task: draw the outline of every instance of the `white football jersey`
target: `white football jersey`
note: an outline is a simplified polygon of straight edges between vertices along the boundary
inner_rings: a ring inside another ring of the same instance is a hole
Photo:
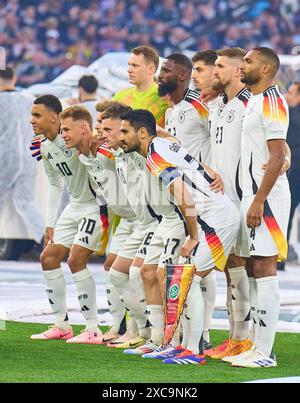
[[[160,138],[156,137],[150,144],[147,159],[147,167],[152,174],[160,178],[164,185],[164,187],[168,187],[177,177],[181,177],[183,181],[192,194],[196,207],[198,215],[198,221],[201,226],[203,222],[211,228],[223,228],[230,225],[237,220],[237,210],[226,194],[216,193],[209,188],[210,183],[213,181],[200,163],[191,156],[184,148],[168,139]]]
[[[211,165],[211,158],[208,122],[208,107],[204,102],[200,100],[200,96],[199,92],[189,89],[186,94],[183,100],[177,104],[167,109],[165,116],[165,128],[169,133],[171,135],[176,137],[180,140],[181,144],[195,159],[208,165]]]
[[[211,144],[213,160],[213,168],[220,174],[224,184],[225,191],[231,200],[238,203],[242,198],[241,177],[240,161],[241,155],[241,132],[242,122],[246,106],[252,94],[244,87],[232,100],[226,102],[226,97],[223,97],[222,108],[216,108],[211,117],[213,124],[210,131],[211,139]]]
[[[212,133],[215,133],[218,123],[219,118],[225,105],[224,100],[224,95],[226,94],[222,94],[217,97],[217,98],[213,100],[208,102],[209,114],[209,131],[211,146],[211,168],[216,169],[215,165],[216,157],[214,154],[215,150],[214,148],[214,144],[212,144]]]
[[[146,195],[144,177],[149,174],[146,168],[146,159],[136,152],[130,153],[126,153],[120,148],[115,154],[116,170],[125,193],[132,208],[141,224],[146,226],[155,222],[159,222],[161,218],[150,205]]]
[[[99,198],[103,198],[107,204],[115,214],[123,218],[127,218],[136,217],[131,207],[126,196],[116,171],[115,157],[113,151],[104,144],[99,148],[95,158],[91,155],[87,156],[81,154],[79,158],[83,165],[87,167],[93,186]]]
[[[289,121],[289,116],[288,107],[284,98],[279,91],[278,86],[272,86],[265,91],[257,95],[252,95],[246,107],[242,126],[241,149],[242,181],[243,196],[250,196],[255,194],[261,183],[265,172],[262,167],[269,159],[269,152],[267,144],[268,140],[279,139],[286,139],[287,132]],[[288,180],[285,174],[279,176],[267,198],[274,199],[288,199],[290,196]]]
[[[89,179],[89,175],[87,169],[79,161],[77,149],[68,149],[62,139],[59,133],[54,141],[46,140],[41,143],[41,152],[44,166],[47,177],[48,177],[49,185],[46,227],[54,227],[55,221],[56,221],[64,184],[65,184],[70,197],[70,202],[77,202],[92,203],[96,205],[96,196]]]

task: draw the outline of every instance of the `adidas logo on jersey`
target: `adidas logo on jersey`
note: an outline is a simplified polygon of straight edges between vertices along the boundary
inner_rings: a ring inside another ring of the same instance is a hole
[[[88,236],[86,236],[80,239],[78,240],[81,242],[88,244],[89,242]]]
[[[47,157],[47,160],[53,159],[52,155],[48,152],[46,159]]]

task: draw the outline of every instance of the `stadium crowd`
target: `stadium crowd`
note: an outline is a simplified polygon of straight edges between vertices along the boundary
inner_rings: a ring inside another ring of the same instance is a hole
[[[70,0],[66,1],[54,0],[50,2],[43,0],[0,0],[0,45],[7,50],[7,61],[15,67],[20,86],[27,86],[37,82],[50,81],[73,64],[87,65],[107,52],[127,51],[140,44],[153,45],[162,57],[178,51],[218,48],[237,46],[249,49],[259,45],[272,47],[279,54],[290,54],[293,48],[300,44],[300,3],[296,0],[261,0],[257,1],[237,0],[136,0]]]

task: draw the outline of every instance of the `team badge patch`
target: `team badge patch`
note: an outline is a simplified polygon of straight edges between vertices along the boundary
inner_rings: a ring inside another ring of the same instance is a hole
[[[185,110],[184,112],[183,110],[179,112],[178,119],[179,123],[182,123],[180,124],[184,123],[185,119]]]
[[[143,170],[144,168],[144,166],[142,162],[139,158],[136,158],[135,162],[136,160],[136,165],[139,170]]]
[[[72,151],[65,146],[61,146],[61,149],[65,157],[70,158],[72,155]]]
[[[230,110],[226,118],[226,122],[228,123],[232,123],[234,120],[235,116],[235,112],[231,110],[231,112]]]
[[[98,172],[103,171],[104,168],[103,167],[101,163],[99,162],[101,161],[95,160],[94,163],[95,168]]]

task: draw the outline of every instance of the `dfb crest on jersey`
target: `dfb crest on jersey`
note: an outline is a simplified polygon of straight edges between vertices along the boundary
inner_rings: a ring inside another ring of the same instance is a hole
[[[181,110],[178,115],[178,119],[179,123],[182,123],[180,124],[184,123],[185,119],[185,111]]]
[[[65,146],[66,145],[62,145],[61,148],[62,151],[65,157],[70,158],[72,155],[72,151]]]
[[[102,169],[104,169],[102,163],[101,165],[100,161],[96,160],[94,162],[95,169],[99,172],[104,170]]]
[[[235,111],[231,110],[231,112],[230,110],[226,118],[226,122],[228,123],[232,123],[234,121],[235,115]]]
[[[169,149],[172,151],[177,153],[179,151],[180,147],[181,146],[177,143],[171,143],[173,144],[169,146]]]
[[[128,164],[129,159],[127,155],[126,154],[122,154],[121,159],[122,163],[127,164]]]
[[[144,166],[142,162],[139,158],[136,158],[135,163],[136,161],[136,165],[138,169],[143,170],[144,168]]]

